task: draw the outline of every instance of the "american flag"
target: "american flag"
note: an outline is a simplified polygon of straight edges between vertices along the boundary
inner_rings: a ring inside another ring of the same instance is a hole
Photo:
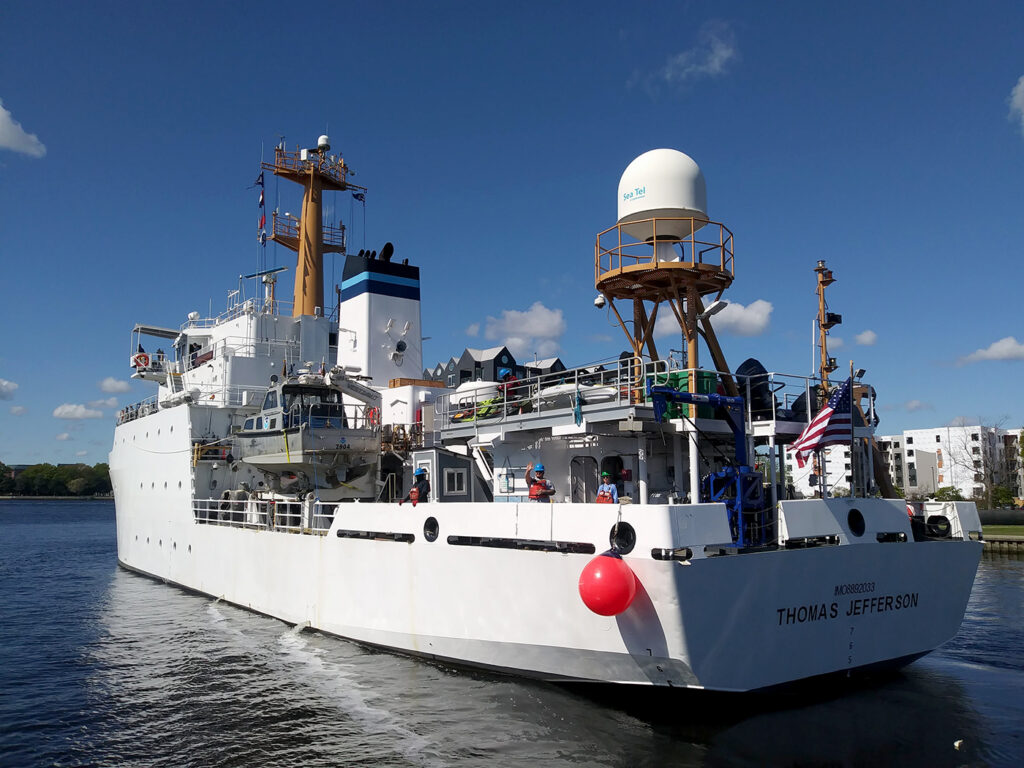
[[[795,455],[799,467],[803,468],[808,457],[812,452],[833,444],[850,442],[852,435],[852,398],[851,393],[852,379],[848,378],[829,398],[825,406],[805,429],[790,449]]]

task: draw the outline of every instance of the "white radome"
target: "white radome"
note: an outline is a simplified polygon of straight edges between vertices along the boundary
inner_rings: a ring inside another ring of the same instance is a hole
[[[697,163],[687,155],[677,150],[662,148],[648,151],[632,161],[622,174],[618,188],[618,224],[627,224],[652,219],[692,219],[696,221],[657,222],[656,233],[660,240],[663,236],[678,238],[687,237],[708,221],[705,179]],[[626,233],[640,240],[649,240],[655,236],[655,226],[647,221],[623,228]]]

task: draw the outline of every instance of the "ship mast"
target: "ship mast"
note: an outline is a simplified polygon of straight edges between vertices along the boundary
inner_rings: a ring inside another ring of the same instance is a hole
[[[322,194],[324,190],[343,191],[350,190],[366,192],[364,187],[349,183],[347,179],[348,169],[343,158],[328,154],[330,147],[328,136],[320,136],[316,149],[298,149],[289,152],[282,147],[276,147],[274,161],[261,163],[263,168],[272,171],[275,175],[300,184],[304,190],[301,217],[297,219],[274,211],[271,239],[298,253],[294,290],[293,317],[316,316],[324,314],[323,253],[345,253],[345,228],[322,224]]]
[[[825,289],[835,281],[832,271],[827,268],[824,260],[819,260],[815,269],[817,277],[818,314],[817,321],[819,340],[818,341],[820,358],[819,369],[822,384],[820,396],[823,402],[828,397],[829,381],[829,374],[837,370],[838,364],[834,358],[829,357],[827,342],[828,330],[842,322],[841,315],[827,311],[827,303],[825,297]]]

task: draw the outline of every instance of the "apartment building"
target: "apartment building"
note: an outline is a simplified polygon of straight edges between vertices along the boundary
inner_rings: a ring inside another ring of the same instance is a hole
[[[1024,471],[1020,457],[1020,429],[1004,429],[980,426],[947,426],[905,431],[898,435],[877,436],[876,440],[892,481],[905,492],[908,498],[926,498],[934,494],[939,487],[955,487],[965,499],[983,500],[991,486],[1007,486],[1018,497],[1024,495]],[[831,492],[854,487],[855,474],[853,469],[857,456],[851,461],[850,447],[836,445],[825,450],[824,473]],[[796,495],[803,497],[813,496],[818,487],[818,480],[823,468],[810,463],[801,469],[787,450],[786,459],[787,472]]]

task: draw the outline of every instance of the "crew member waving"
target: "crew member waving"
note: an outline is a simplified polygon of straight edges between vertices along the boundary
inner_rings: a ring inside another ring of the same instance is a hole
[[[555,489],[552,483],[544,477],[545,471],[544,465],[539,463],[535,465],[531,462],[527,467],[525,476],[529,489],[529,497],[532,501],[543,502],[549,502],[551,496],[555,495]]]

